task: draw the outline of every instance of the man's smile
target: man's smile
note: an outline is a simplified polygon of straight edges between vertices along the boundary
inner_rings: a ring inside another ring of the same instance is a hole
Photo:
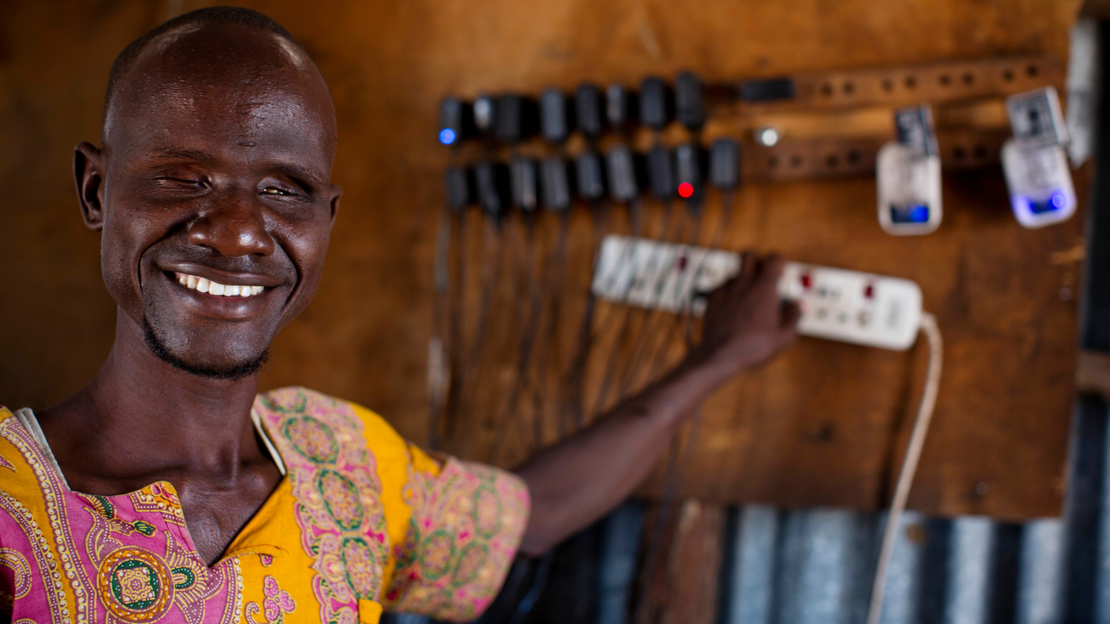
[[[179,284],[189,289],[216,296],[235,297],[248,297],[262,293],[264,286],[241,284],[223,284],[200,277],[179,272],[174,272]]]
[[[160,272],[165,278],[173,299],[178,300],[181,308],[203,317],[228,320],[243,320],[255,318],[272,303],[270,294],[286,283],[283,279],[257,273],[219,270],[199,263],[175,263],[171,266],[163,266]]]

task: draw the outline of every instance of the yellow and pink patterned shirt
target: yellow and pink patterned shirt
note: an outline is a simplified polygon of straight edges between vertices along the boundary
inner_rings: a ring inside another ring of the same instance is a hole
[[[285,477],[216,563],[208,567],[195,549],[173,486],[162,480],[130,494],[99,496],[70,491],[29,411],[18,417],[0,406],[0,620],[15,624],[170,623],[377,623],[384,609],[425,614],[443,620],[464,621],[477,617],[497,594],[522,538],[529,507],[528,491],[520,479],[494,468],[448,458],[438,461],[402,439],[382,418],[362,407],[301,388],[285,388],[258,396],[252,416]]]

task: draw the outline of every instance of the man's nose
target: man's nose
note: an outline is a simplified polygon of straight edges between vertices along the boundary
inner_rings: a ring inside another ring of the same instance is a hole
[[[271,255],[275,249],[275,242],[266,229],[262,203],[256,195],[248,189],[225,194],[201,211],[197,218],[191,225],[188,232],[190,243],[210,248],[227,257],[234,257],[248,255]]]

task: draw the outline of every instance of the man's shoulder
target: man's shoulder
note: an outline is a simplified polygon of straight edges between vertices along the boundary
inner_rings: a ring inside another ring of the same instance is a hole
[[[384,418],[375,412],[356,403],[300,386],[290,386],[272,390],[259,394],[256,405],[264,421],[272,427],[283,429],[297,427],[307,419],[323,425],[330,430],[357,430],[368,442],[404,444],[402,438]]]
[[[302,386],[289,386],[269,390],[258,395],[258,401],[266,409],[281,413],[294,414],[313,413],[325,416],[331,412],[348,409],[349,402]]]
[[[287,414],[309,414],[325,419],[343,418],[349,416],[352,412],[361,419],[369,418],[382,419],[376,412],[354,402],[300,386],[287,386],[263,392],[258,395],[258,404],[270,411]]]

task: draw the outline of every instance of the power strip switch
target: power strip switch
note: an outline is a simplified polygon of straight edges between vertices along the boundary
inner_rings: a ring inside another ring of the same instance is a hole
[[[798,302],[803,311],[797,329],[807,336],[894,350],[906,350],[915,343],[922,315],[922,292],[915,282],[904,279],[820,266],[788,262],[778,285],[779,294],[785,299]],[[664,243],[658,241],[611,235],[604,240],[592,285],[594,295],[611,302],[674,313],[686,312],[697,315],[704,313],[705,295],[739,272],[741,260],[735,252]]]

